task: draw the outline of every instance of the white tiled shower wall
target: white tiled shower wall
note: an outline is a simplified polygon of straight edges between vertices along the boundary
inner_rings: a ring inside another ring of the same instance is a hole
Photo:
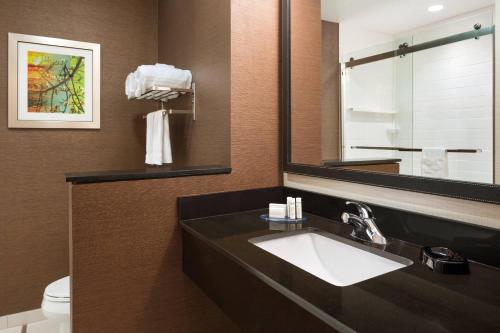
[[[493,182],[493,50],[492,35],[475,40],[469,40],[423,51],[403,57],[376,63],[348,70],[346,85],[349,92],[345,93],[344,122],[344,158],[377,157],[402,157],[401,174],[420,175],[421,165],[421,153],[407,153],[371,150],[360,150],[348,149],[352,145],[415,147],[440,147],[456,149],[483,149],[482,153],[469,154],[459,153],[449,153],[449,178],[463,180],[489,183]],[[484,27],[492,25],[492,10],[486,10],[474,14],[402,34],[401,36],[412,36],[415,44],[470,30],[475,23],[481,23]],[[374,94],[363,94],[362,89],[369,90],[370,86],[392,91],[393,95],[383,94],[385,99],[369,97]],[[354,112],[346,110],[358,99],[361,101],[357,108],[376,112]],[[387,103],[394,103],[394,114],[380,113],[381,109],[388,111]],[[365,71],[376,72],[375,80],[366,80]],[[395,37],[395,45],[412,39]]]
[[[487,35],[477,40],[473,39],[419,52],[413,55],[413,135],[415,147],[431,147],[436,146],[459,149],[483,149],[481,153],[448,153],[449,178],[488,183],[493,182],[493,49],[493,36]],[[487,13],[454,22],[433,30],[433,37],[428,34],[415,34],[414,43],[420,43],[449,34],[455,34],[472,29],[474,23],[481,22],[483,26],[490,26],[492,22],[492,13]],[[415,153],[413,159],[413,174],[420,175],[421,154]]]

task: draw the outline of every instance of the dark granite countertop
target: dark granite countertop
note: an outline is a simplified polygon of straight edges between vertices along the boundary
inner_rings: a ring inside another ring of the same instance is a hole
[[[250,238],[281,232],[268,229],[270,225],[258,218],[265,210],[259,210],[181,221],[183,229],[204,241],[260,279],[271,287],[331,326],[341,330],[367,332],[500,332],[500,269],[471,262],[470,267],[471,275],[443,275],[435,273],[419,263],[418,259],[420,247],[398,240],[389,238],[389,243],[385,250],[392,253],[412,260],[414,264],[396,271],[345,287],[336,287],[267,252],[248,242]],[[349,234],[352,229],[347,225],[306,213],[308,220],[302,228],[311,227],[352,239]]]
[[[332,160],[324,160],[322,165],[335,167],[338,166],[345,166],[366,165],[374,165],[387,164],[398,163],[402,161],[401,159],[397,158],[360,158],[358,159],[354,159]]]
[[[76,184],[91,183],[95,183],[115,181],[123,181],[149,179],[168,178],[203,175],[226,174],[231,173],[231,168],[222,166],[191,166],[187,167],[173,166],[160,166],[158,167],[150,167],[141,169],[123,170],[98,171],[88,172],[84,172],[66,173],[66,181]]]

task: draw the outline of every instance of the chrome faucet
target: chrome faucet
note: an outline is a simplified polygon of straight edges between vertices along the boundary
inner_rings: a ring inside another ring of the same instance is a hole
[[[352,236],[359,239],[383,245],[387,244],[387,241],[378,228],[375,222],[375,218],[373,213],[371,209],[365,204],[351,201],[347,201],[345,205],[352,205],[356,207],[360,216],[350,213],[344,212],[341,217],[344,223],[352,225],[354,229],[350,236]]]

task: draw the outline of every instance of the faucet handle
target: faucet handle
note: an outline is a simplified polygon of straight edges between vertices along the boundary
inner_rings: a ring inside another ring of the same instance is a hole
[[[346,205],[352,205],[356,207],[361,218],[374,218],[374,215],[372,211],[369,206],[366,205],[366,204],[353,201],[348,201],[347,200]]]

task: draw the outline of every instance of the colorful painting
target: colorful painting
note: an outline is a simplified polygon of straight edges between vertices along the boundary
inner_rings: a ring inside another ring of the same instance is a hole
[[[91,43],[46,37],[9,33],[8,67],[9,83],[9,113],[8,122],[9,128],[57,128],[100,129],[100,45]]]
[[[27,63],[28,69],[28,112],[58,113],[85,114],[85,58],[81,56],[65,55],[32,51],[28,51],[28,59]]]

